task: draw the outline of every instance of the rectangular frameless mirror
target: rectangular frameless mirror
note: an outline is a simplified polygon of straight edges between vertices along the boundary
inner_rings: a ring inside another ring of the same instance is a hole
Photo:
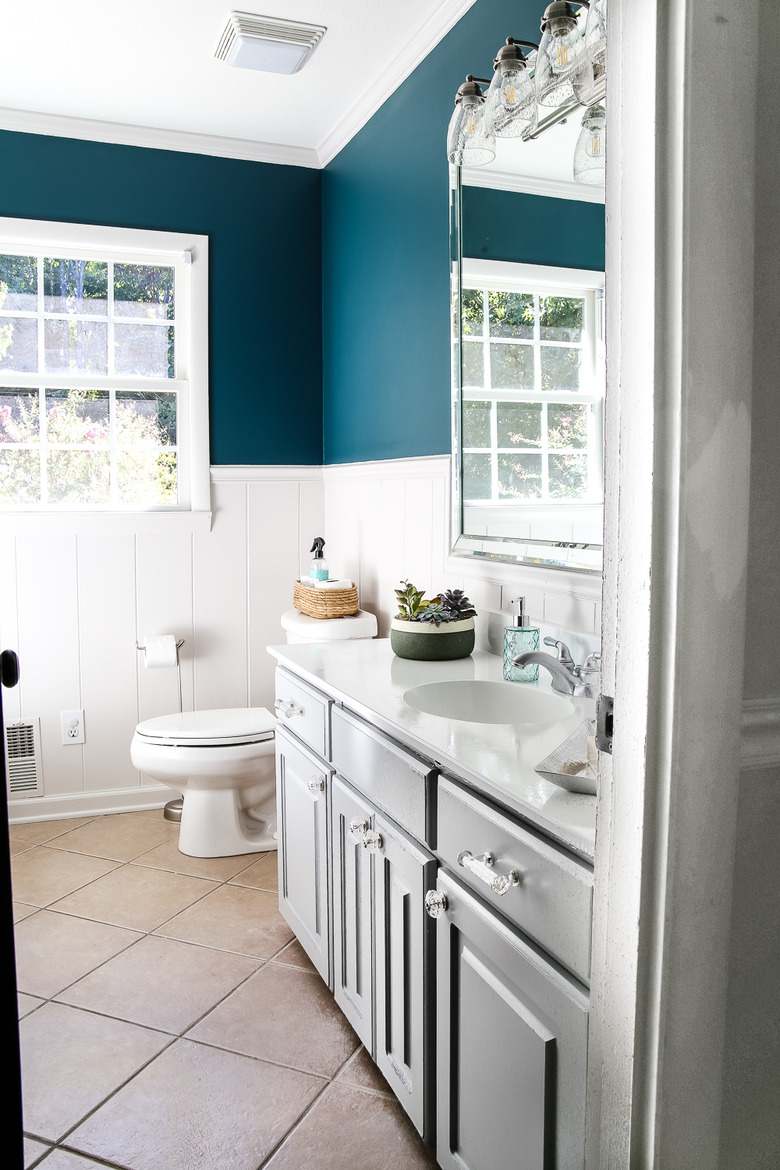
[[[453,167],[451,184],[452,382],[452,549],[455,554],[538,565],[583,573],[598,573],[602,570],[604,365],[603,340],[603,271],[522,263],[514,259],[492,259],[503,251],[495,236],[503,227],[499,217],[486,218],[487,201],[469,200],[459,167]],[[489,251],[491,258],[466,254],[470,244],[472,252]],[[478,241],[490,237],[490,248],[481,248]]]

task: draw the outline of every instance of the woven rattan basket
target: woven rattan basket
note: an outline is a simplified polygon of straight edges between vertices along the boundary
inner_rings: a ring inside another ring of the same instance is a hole
[[[352,615],[358,612],[359,608],[357,587],[353,584],[351,588],[341,590],[319,589],[305,584],[297,580],[294,585],[294,595],[293,604],[295,609],[310,617],[320,619],[330,619]]]

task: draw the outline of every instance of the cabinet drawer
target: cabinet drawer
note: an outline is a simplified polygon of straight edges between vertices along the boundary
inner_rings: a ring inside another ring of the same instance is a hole
[[[438,852],[442,860],[460,880],[473,889],[585,983],[589,984],[593,873],[588,865],[530,831],[508,815],[498,811],[478,796],[441,775],[438,786]],[[513,870],[519,877],[518,884],[509,885],[503,894],[496,893],[485,878],[510,874]],[[466,867],[470,860],[478,862],[486,853],[493,857],[492,867],[476,866],[483,876]]]
[[[332,711],[332,761],[335,769],[348,780],[364,795],[419,841],[427,841],[430,835],[426,833],[427,817],[433,797],[434,774],[429,765],[340,708],[334,707]]]
[[[330,754],[329,729],[329,711],[331,700],[281,668],[277,668],[275,675],[275,703],[274,712],[280,725],[286,728],[324,759],[329,759]]]

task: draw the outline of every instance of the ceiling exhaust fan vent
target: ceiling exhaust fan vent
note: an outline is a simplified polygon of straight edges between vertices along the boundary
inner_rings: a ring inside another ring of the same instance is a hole
[[[216,58],[231,66],[283,74],[292,74],[299,71],[314,51],[327,31],[325,27],[247,13],[232,11],[214,54]]]

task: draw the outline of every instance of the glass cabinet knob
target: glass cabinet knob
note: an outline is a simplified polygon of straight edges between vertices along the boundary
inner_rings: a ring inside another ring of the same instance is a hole
[[[436,919],[440,918],[445,912],[447,908],[447,903],[446,894],[434,889],[427,892],[425,898],[425,908],[426,912],[431,918]]]

